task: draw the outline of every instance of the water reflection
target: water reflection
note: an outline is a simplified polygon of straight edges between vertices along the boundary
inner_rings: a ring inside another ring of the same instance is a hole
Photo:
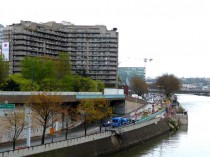
[[[204,157],[210,157],[210,134],[209,136],[210,128],[209,120],[210,118],[210,97],[190,95],[178,95],[178,99],[181,104],[188,112],[188,126],[186,125],[181,126],[180,130],[173,134],[167,134],[153,140],[142,145],[138,145],[130,149],[119,152],[110,156],[111,157],[195,157],[199,156]]]

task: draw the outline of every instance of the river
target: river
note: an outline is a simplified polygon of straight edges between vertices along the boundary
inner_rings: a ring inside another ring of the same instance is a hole
[[[188,126],[182,126],[179,131],[173,134],[164,135],[142,145],[138,145],[129,149],[111,155],[108,157],[210,157],[210,97],[203,96],[187,95],[178,95],[178,100],[183,107],[188,111]]]

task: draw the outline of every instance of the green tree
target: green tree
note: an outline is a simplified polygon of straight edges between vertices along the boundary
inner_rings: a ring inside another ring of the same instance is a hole
[[[81,82],[80,84],[81,80],[80,82],[81,79],[81,76],[77,75],[74,75],[72,81],[72,87],[73,91],[77,92],[81,92],[80,91],[82,87]]]
[[[142,79],[139,77],[135,77],[131,78],[131,88],[132,88],[134,92],[140,96],[147,92],[148,90],[148,86],[146,82]]]
[[[180,90],[181,84],[180,80],[178,78],[171,74],[169,75],[170,74],[165,74],[163,75],[159,77],[158,77],[156,82],[157,86],[160,90],[164,92],[164,94],[168,97],[170,97],[170,95],[179,90]]]
[[[40,90],[43,91],[64,91],[62,88],[62,83],[61,81],[54,78],[44,78],[44,79],[40,81]]]
[[[13,74],[15,75],[11,75],[10,78],[11,79],[15,81],[16,83],[20,85],[20,91],[31,91],[32,89],[37,90],[39,90],[39,86],[35,81],[32,86],[32,80],[30,79],[23,78],[21,74]]]
[[[61,91],[73,91],[73,82],[74,76],[72,75],[65,75],[61,80],[61,87],[59,87],[63,90]]]
[[[100,81],[101,80],[97,80],[96,79],[95,84],[97,84],[97,91],[99,92],[103,92],[104,90],[104,86],[105,88],[104,82]]]
[[[43,131],[42,135],[41,144],[44,144],[45,138],[46,129],[50,127],[54,122],[57,118],[61,110],[61,96],[51,95],[47,93],[37,93],[39,94],[30,96],[28,103],[28,105],[31,109],[35,116],[34,117],[34,121],[39,125],[43,127]]]
[[[4,58],[3,55],[0,55],[0,86],[7,81],[7,80],[9,76],[9,62],[5,61],[4,62]]]
[[[58,58],[59,59],[55,62],[56,64],[56,71],[57,79],[60,79],[67,75],[71,75],[71,69],[70,56],[68,52],[60,52]]]
[[[18,83],[12,79],[10,79],[6,81],[7,82],[3,84],[2,89],[4,91],[20,91],[21,88],[19,83]]]
[[[98,80],[96,81],[95,81],[92,79],[88,77],[83,77],[79,75],[74,75],[76,76],[72,76],[72,80],[71,87],[72,85],[72,90],[76,92],[88,92],[103,91],[104,87],[104,83],[103,82]]]
[[[80,91],[85,92],[91,92],[95,91],[96,87],[96,85],[95,81],[88,77],[81,77],[80,81],[81,87]]]
[[[40,83],[44,78],[55,78],[55,65],[53,60],[49,58],[45,57],[25,57],[23,61],[21,63],[21,73],[24,78],[29,79],[31,79],[33,83],[34,82]]]

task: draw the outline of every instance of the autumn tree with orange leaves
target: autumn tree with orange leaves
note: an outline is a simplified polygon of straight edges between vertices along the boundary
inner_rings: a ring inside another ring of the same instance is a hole
[[[48,93],[42,92],[35,95],[30,96],[28,103],[28,105],[31,109],[34,115],[34,121],[39,125],[43,127],[42,137],[41,142],[41,144],[44,144],[45,139],[46,129],[53,125],[54,122],[59,119],[61,108],[61,103],[62,101],[60,96],[56,95],[52,95]]]
[[[110,107],[110,103],[107,99],[103,98],[99,98],[101,99],[94,99],[94,105],[97,112],[97,119],[100,120],[100,132],[102,128],[102,123],[106,121],[107,118],[111,117],[112,113],[112,107]]]
[[[97,118],[98,114],[96,109],[95,108],[93,99],[86,99],[82,101],[81,102],[78,107],[78,110],[79,112],[84,125],[85,133],[85,137],[87,134],[87,130],[88,124],[90,124],[92,122],[97,120]]]
[[[100,129],[101,131],[101,126],[104,119],[110,116],[111,116],[112,112],[112,108],[110,106],[110,102],[103,98],[99,98],[97,99],[86,99],[81,102],[78,107],[78,109],[81,115],[81,117],[84,123],[85,135],[86,137],[87,131],[87,127],[89,123],[100,120],[101,124],[100,125]]]

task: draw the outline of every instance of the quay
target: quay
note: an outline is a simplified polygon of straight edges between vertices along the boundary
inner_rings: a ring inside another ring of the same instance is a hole
[[[87,136],[83,136],[67,140],[49,143],[43,145],[39,145],[12,151],[7,151],[0,153],[0,157],[19,157],[23,156],[30,157],[42,157],[40,156],[49,157],[53,156],[56,157],[64,156],[62,157],[75,156],[80,157],[87,156],[85,157],[100,156],[105,156],[114,152],[129,148],[137,144],[143,144],[148,141],[152,139],[168,132],[172,129],[169,124],[170,119],[172,121],[171,117],[166,116],[166,109],[162,107],[162,110],[150,115],[146,118],[142,119],[138,122],[108,130],[92,134]],[[131,107],[133,111],[137,108],[137,103],[141,107],[145,106],[145,101],[128,97],[122,94],[118,95],[112,95],[107,98],[115,102],[116,108],[118,108],[118,112],[125,115],[125,112],[130,113],[126,109],[126,105]],[[103,97],[102,93],[92,93],[92,95],[87,93],[74,93],[69,96],[73,96],[75,102],[80,101],[86,97],[93,98],[99,97]],[[172,117],[175,122],[178,123],[179,117]],[[22,98],[27,95],[25,94]],[[66,94],[62,93],[67,97]],[[30,95],[30,93],[27,94]]]

